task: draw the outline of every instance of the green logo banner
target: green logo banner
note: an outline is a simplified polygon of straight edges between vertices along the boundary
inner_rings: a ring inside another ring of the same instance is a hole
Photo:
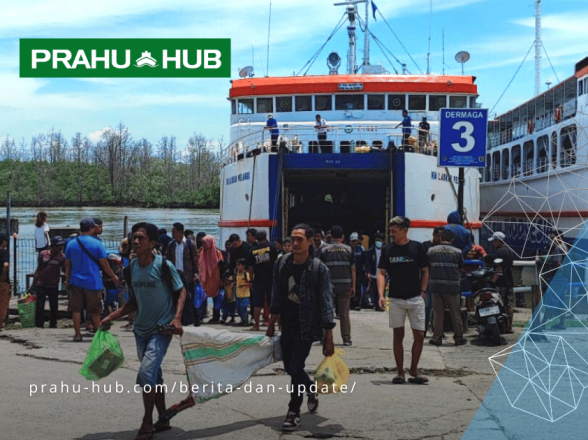
[[[20,77],[101,78],[178,78],[193,77],[226,78],[230,77],[230,39],[20,39]]]

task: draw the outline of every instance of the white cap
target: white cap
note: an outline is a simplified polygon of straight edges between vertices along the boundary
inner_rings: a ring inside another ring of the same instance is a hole
[[[271,118],[273,118],[273,114],[268,114],[268,119]]]
[[[496,232],[486,241],[491,242],[497,239],[502,241],[504,242],[506,237],[504,233],[499,231],[497,232]]]
[[[352,233],[351,233],[350,237],[350,241],[357,240],[359,239],[358,233],[354,232]]]

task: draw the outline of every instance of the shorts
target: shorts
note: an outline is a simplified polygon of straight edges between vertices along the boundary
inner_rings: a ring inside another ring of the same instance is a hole
[[[512,288],[504,287],[500,287],[496,289],[500,295],[504,304],[505,308],[512,308],[513,306],[514,294]]]
[[[406,315],[408,315],[412,330],[416,330],[425,331],[425,301],[420,294],[412,298],[406,299],[390,298],[389,323],[390,328],[403,328],[404,326]]]
[[[103,311],[102,304],[102,298],[103,290],[93,290],[85,289],[79,286],[71,285],[70,288],[69,303],[68,310],[71,312],[76,312],[81,313],[83,309],[86,309],[87,313],[93,315],[101,315]]]
[[[269,305],[271,301],[271,283],[266,283],[260,284],[252,283],[251,294],[250,299],[251,297],[251,303],[253,307],[259,307],[263,308],[267,299],[268,305]]]
[[[162,362],[171,341],[173,335],[166,335],[159,333],[148,336],[140,336],[135,333],[135,337],[137,348],[137,354],[141,364],[138,371],[136,383],[143,388],[147,385],[153,388],[157,385],[163,384],[163,379],[161,367]]]

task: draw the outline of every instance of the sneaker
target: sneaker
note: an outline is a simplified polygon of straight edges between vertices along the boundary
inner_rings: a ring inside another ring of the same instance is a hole
[[[318,396],[318,394],[314,393],[310,393],[309,395],[308,393],[308,398],[307,403],[308,411],[312,414],[316,413],[319,405]]]
[[[293,431],[297,429],[300,424],[301,419],[300,418],[299,414],[293,413],[295,412],[288,411],[287,415],[282,425],[282,430],[285,431]]]
[[[343,345],[346,346],[352,346],[352,342],[351,340],[347,340],[343,342]]]
[[[356,311],[361,311],[362,310],[361,307],[357,306],[353,309]]]
[[[458,338],[460,339],[455,339],[455,345],[458,346],[467,344],[467,339],[463,338]]]
[[[434,339],[430,339],[429,342],[429,344],[436,346],[442,346],[442,341],[438,341]]]
[[[221,319],[222,320],[218,321],[221,325],[225,325],[225,320]]]

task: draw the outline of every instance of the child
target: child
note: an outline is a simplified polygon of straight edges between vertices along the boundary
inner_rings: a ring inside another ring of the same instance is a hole
[[[248,326],[248,312],[250,301],[250,278],[249,274],[246,270],[246,259],[242,258],[237,260],[236,267],[237,269],[236,280],[237,310],[241,319],[240,326]]]
[[[234,292],[234,284],[227,280],[223,280],[223,286],[225,293],[224,300],[222,306],[223,316],[222,314],[221,324],[227,325],[235,323],[235,310],[236,304]],[[228,317],[231,317],[230,321],[229,322]]]

